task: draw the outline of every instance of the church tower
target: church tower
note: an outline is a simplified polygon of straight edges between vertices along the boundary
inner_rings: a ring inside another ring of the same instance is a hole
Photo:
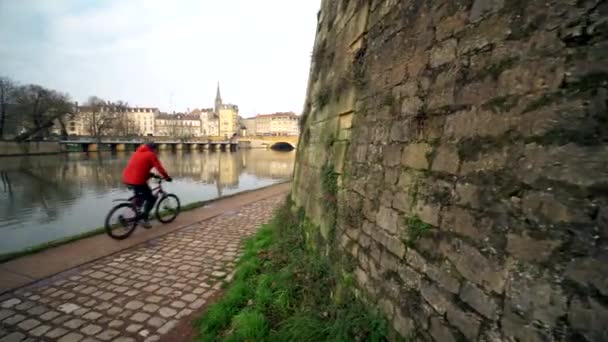
[[[218,81],[217,88],[217,89],[215,101],[215,113],[218,114],[219,114],[219,109],[220,109],[222,105],[222,101],[220,91],[220,86]]]

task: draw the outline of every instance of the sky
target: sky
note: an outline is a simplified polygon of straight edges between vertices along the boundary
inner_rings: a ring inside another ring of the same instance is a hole
[[[250,117],[258,113],[293,111],[299,114],[303,109],[320,0],[48,0],[0,0],[0,75],[7,76],[20,83],[34,83],[70,94],[74,101],[83,102],[92,94],[107,100],[123,100],[134,106],[158,107],[163,111],[182,111],[213,106],[218,81],[224,102],[239,105],[241,117]]]

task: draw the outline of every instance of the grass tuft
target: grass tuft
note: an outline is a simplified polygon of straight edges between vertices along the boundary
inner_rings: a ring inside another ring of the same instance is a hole
[[[387,324],[383,319],[367,310],[354,296],[351,291],[354,281],[351,275],[344,275],[337,270],[339,260],[307,248],[305,232],[311,225],[301,212],[293,212],[288,203],[278,211],[271,223],[262,227],[255,237],[247,241],[244,254],[237,266],[234,279],[223,298],[209,308],[198,321],[199,341],[338,341],[357,340],[386,341]],[[338,302],[331,295],[337,287],[346,289],[345,299]]]

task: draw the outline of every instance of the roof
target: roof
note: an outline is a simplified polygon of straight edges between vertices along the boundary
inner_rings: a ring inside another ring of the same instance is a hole
[[[156,117],[157,119],[174,120],[200,120],[200,119],[199,115],[191,114],[187,114],[179,113],[175,114],[159,113]]]
[[[284,116],[291,117],[297,117],[297,115],[293,112],[276,112],[278,113],[268,114],[260,114],[256,115],[256,118],[261,118],[280,117],[286,117]]]

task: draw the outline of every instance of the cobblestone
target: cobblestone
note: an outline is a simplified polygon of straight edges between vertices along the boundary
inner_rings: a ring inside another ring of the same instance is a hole
[[[225,276],[233,272],[236,260],[241,253],[244,238],[250,236],[264,223],[270,219],[274,211],[285,199],[281,195],[245,205],[238,210],[238,215],[230,214],[218,216],[192,225],[153,240],[148,243],[102,258],[73,270],[54,276],[42,285],[30,286],[7,293],[0,303],[0,323],[7,331],[0,334],[0,341],[45,340],[68,342],[114,341],[118,342],[157,341],[177,325],[179,320],[202,308],[211,296],[220,290]]]

